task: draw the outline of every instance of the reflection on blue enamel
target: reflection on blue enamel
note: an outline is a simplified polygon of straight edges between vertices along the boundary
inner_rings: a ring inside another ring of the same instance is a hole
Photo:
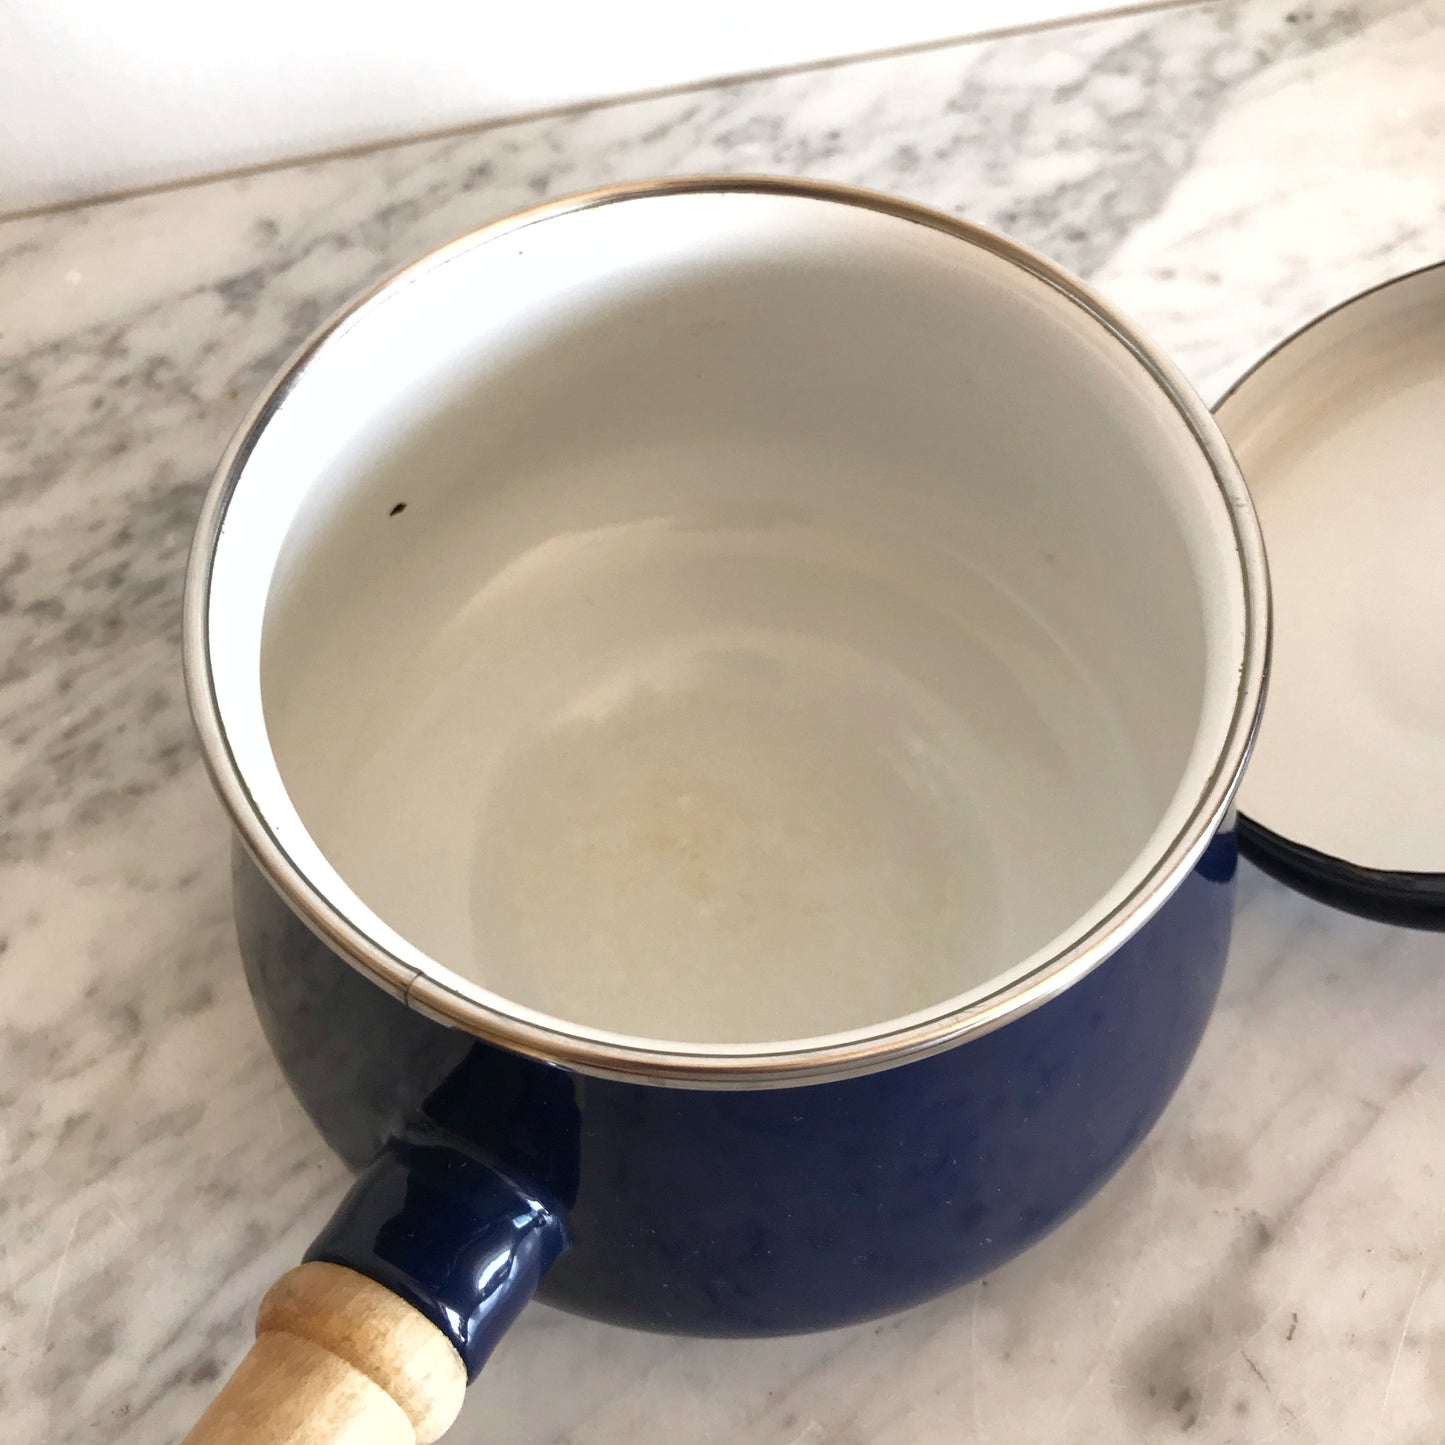
[[[472,1153],[466,1144],[423,1125],[402,1131],[362,1173],[308,1253],[306,1258],[344,1265],[373,1277],[413,1303],[446,1331],[473,1377],[567,1243],[558,1209]]]
[[[1232,829],[1216,834],[1207,846],[1197,865],[1197,871],[1208,880],[1219,883],[1227,883],[1232,881],[1237,871],[1239,854],[1237,835]]]
[[[838,1083],[756,1091],[686,1090],[584,1077],[502,1051],[411,1012],[333,956],[285,907],[242,854],[235,883],[243,954],[262,1020],[293,1087],[334,1148],[365,1172],[311,1253],[380,1278],[446,1328],[474,1373],[534,1288],[561,1307],[645,1328],[714,1334],[765,1334],[832,1326],[908,1306],[996,1268],[1080,1206],[1137,1146],[1175,1090],[1211,1012],[1227,952],[1237,854],[1233,832],[1215,838],[1192,873],[1137,936],[1063,994],[998,1030],[929,1059]]]

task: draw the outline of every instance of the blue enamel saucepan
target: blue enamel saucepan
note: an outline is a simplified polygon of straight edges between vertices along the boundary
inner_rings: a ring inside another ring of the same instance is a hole
[[[205,755],[236,829],[235,899],[244,964],[267,1034],[300,1101],[358,1178],[308,1255],[266,1298],[256,1347],[190,1438],[202,1445],[434,1440],[502,1332],[530,1299],[645,1329],[727,1335],[813,1330],[902,1308],[993,1270],[1078,1208],[1138,1145],[1177,1087],[1212,1009],[1229,941],[1236,856],[1231,806],[1261,713],[1270,609],[1261,537],[1238,471],[1210,415],[1169,363],[1078,283],[1015,244],[911,203],[838,187],[750,178],[701,178],[598,191],[496,223],[408,267],[332,320],[276,380],[228,452],[204,513],[188,581],[186,667]]]

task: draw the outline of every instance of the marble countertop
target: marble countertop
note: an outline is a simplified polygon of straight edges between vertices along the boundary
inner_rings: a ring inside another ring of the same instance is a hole
[[[1351,6],[1263,0],[1177,8],[620,104],[0,224],[0,1085],[0,1416],[9,1445],[162,1442],[180,1435],[245,1345],[256,1300],[328,1213],[344,1178],[285,1089],[251,1012],[229,928],[226,830],[192,744],[177,658],[181,567],[209,471],[248,401],[298,341],[351,292],[421,250],[534,199],[613,180],[696,170],[791,171],[902,192],[1008,232],[1082,274],[1153,333],[1211,397],[1272,342],[1330,302],[1445,253],[1445,0]],[[1157,1131],[1102,1195],[1045,1243],[984,1282],[882,1324],[785,1341],[728,1343],[649,1337],[532,1308],[477,1384],[452,1439],[520,1445],[611,1445],[645,1439],[823,1445],[1159,1440],[1440,1445],[1445,1429],[1445,941],[1334,915],[1247,871],[1225,995],[1192,1071]]]

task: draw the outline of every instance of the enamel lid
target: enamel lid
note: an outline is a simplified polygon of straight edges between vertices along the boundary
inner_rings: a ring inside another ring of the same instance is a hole
[[[1226,396],[1215,413],[1254,495],[1265,537],[1275,600],[1272,679],[1258,744],[1239,795],[1241,849],[1261,867],[1306,894],[1367,917],[1445,930],[1445,266],[1443,262],[1368,291],[1312,322],[1264,358]]]

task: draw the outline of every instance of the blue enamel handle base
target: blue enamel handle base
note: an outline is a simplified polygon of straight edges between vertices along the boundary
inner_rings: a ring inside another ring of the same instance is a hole
[[[344,1266],[372,1278],[417,1308],[450,1339],[464,1362],[469,1380],[476,1377],[500,1338],[533,1295],[543,1276],[568,1246],[562,1211],[530,1186],[508,1176],[450,1134],[421,1123],[395,1136],[358,1178],[305,1257]]]

